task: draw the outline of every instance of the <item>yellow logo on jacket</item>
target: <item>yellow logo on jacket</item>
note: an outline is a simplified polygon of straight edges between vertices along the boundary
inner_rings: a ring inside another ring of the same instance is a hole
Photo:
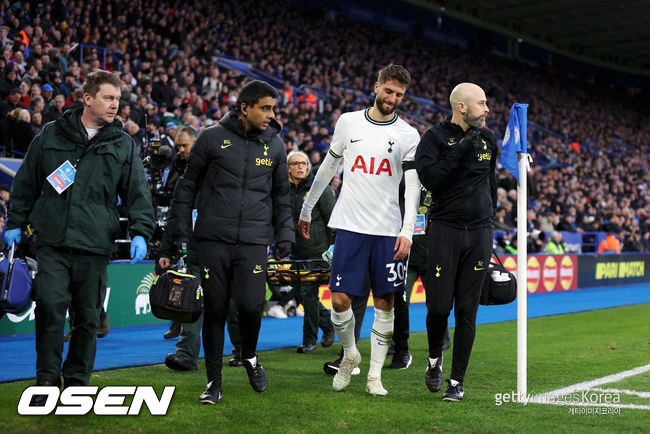
[[[485,153],[481,153],[477,155],[478,159],[478,161],[490,160],[491,154],[492,153],[487,152]]]
[[[270,167],[272,167],[273,163],[273,160],[270,158],[256,158],[256,166],[259,166],[264,165]]]

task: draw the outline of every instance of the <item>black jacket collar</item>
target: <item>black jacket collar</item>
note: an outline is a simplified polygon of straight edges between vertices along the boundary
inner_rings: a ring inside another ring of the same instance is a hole
[[[470,126],[467,131],[463,130],[463,128],[459,125],[455,123],[451,122],[452,115],[449,115],[445,117],[443,124],[446,129],[452,133],[456,135],[464,136],[474,130],[475,128]]]

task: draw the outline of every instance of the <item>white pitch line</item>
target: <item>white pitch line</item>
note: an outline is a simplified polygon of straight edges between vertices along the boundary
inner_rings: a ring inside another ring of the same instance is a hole
[[[553,401],[549,402],[548,396],[552,397],[565,396],[579,391],[588,390],[601,385],[620,381],[628,377],[644,373],[650,371],[650,364],[624,371],[597,379],[576,384],[549,392],[535,395],[529,398],[527,402],[545,404],[557,404]],[[646,409],[650,410],[650,405],[610,404],[600,403],[596,404],[588,403],[577,403],[571,402],[564,405],[591,406],[615,407],[622,408]]]
[[[630,395],[638,396],[644,398],[650,398],[650,392],[620,389],[602,388],[593,388],[590,390],[606,393],[616,393]]]
[[[554,395],[566,395],[574,392],[588,389],[609,383],[617,382],[628,377],[650,371],[650,364],[644,366],[638,367],[630,370],[624,371],[597,379],[580,383],[547,393],[547,395],[553,394]],[[533,398],[540,396],[536,394]]]

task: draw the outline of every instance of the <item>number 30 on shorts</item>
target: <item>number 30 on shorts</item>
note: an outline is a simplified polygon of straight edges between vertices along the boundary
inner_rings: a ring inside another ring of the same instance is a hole
[[[396,263],[390,263],[386,264],[386,268],[387,268],[390,275],[387,280],[390,282],[395,282],[399,277],[399,281],[404,281],[405,269],[404,263],[401,261]]]

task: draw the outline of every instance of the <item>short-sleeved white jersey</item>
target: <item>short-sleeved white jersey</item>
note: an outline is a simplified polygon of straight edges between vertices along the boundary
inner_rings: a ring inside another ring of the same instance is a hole
[[[335,157],[344,157],[343,181],[340,196],[337,201],[329,221],[330,227],[366,234],[388,236],[397,236],[401,230],[402,222],[399,204],[399,185],[403,175],[402,162],[414,160],[416,149],[420,139],[419,132],[396,115],[391,121],[378,122],[371,119],[369,115],[370,109],[341,114],[336,125],[329,152]]]

